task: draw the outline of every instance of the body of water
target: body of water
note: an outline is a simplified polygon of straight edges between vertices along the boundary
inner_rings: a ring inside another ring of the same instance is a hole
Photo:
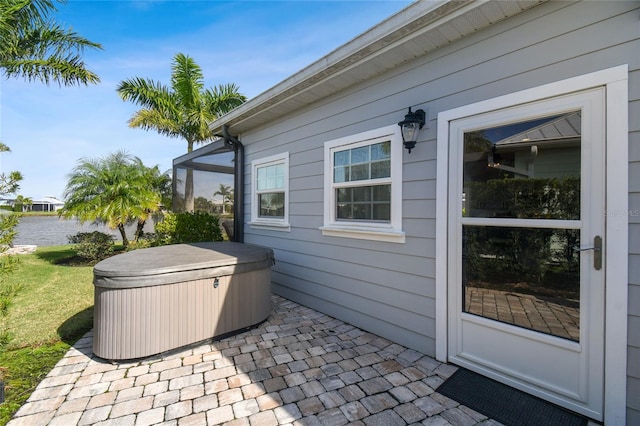
[[[82,224],[75,219],[69,220],[60,219],[56,216],[23,216],[20,221],[17,227],[17,235],[14,241],[14,245],[32,245],[43,246],[62,245],[69,244],[68,236],[76,234],[80,232],[89,232],[98,231],[114,235],[116,242],[121,242],[121,237],[119,231],[110,229],[106,226],[99,226],[88,223]],[[131,241],[134,237],[135,225],[126,227],[127,232],[127,236]],[[146,232],[153,232],[153,221],[147,221],[144,230]]]

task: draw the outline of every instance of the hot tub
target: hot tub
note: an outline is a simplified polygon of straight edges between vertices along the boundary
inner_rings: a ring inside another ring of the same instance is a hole
[[[96,264],[94,268],[94,324],[93,351],[99,357],[110,360],[134,359],[160,353],[211,338],[227,335],[258,324],[267,319],[271,311],[270,288],[270,269],[274,262],[273,250],[267,248],[234,242],[178,244],[136,250],[111,257]]]

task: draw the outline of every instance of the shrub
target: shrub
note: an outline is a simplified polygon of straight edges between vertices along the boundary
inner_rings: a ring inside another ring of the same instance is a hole
[[[111,256],[114,252],[114,236],[98,231],[84,233],[82,232],[72,236],[68,236],[69,243],[77,245],[76,246],[77,255],[89,261],[98,261]]]
[[[138,249],[147,248],[159,245],[157,242],[157,235],[154,233],[144,233],[136,240],[130,241],[126,249],[128,251],[130,251]]]
[[[163,220],[155,224],[156,241],[158,245],[213,241],[223,241],[222,230],[221,232],[219,216],[204,212],[170,213],[165,214]]]

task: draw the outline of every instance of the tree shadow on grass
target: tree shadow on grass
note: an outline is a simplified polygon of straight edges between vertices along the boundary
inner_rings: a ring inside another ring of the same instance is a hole
[[[58,327],[57,331],[62,341],[70,345],[72,345],[85,334],[93,328],[93,321],[94,307],[91,306],[77,313],[66,320]]]
[[[59,250],[40,252],[36,251],[35,255],[39,258],[47,262],[55,265],[76,267],[93,266],[99,261],[94,261],[88,260],[77,255],[75,250],[71,248],[64,248]]]

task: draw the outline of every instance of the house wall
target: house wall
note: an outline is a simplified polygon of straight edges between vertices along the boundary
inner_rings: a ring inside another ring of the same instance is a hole
[[[288,151],[290,155],[290,231],[285,232],[245,227],[245,242],[273,247],[277,261],[272,274],[274,292],[430,355],[435,355],[435,271],[436,117],[438,112],[544,84],[624,64],[629,64],[629,191],[629,268],[627,424],[640,424],[640,54],[640,2],[549,2],[472,35],[324,100],[301,108],[297,114],[240,136],[246,148],[245,211],[250,213],[250,161]],[[403,228],[407,241],[400,244],[323,236],[319,229],[323,224],[323,145],[327,141],[396,123],[403,118],[408,106],[428,110],[429,128],[422,131],[416,148],[409,155],[405,150],[403,169]],[[244,223],[251,221],[247,212]]]

